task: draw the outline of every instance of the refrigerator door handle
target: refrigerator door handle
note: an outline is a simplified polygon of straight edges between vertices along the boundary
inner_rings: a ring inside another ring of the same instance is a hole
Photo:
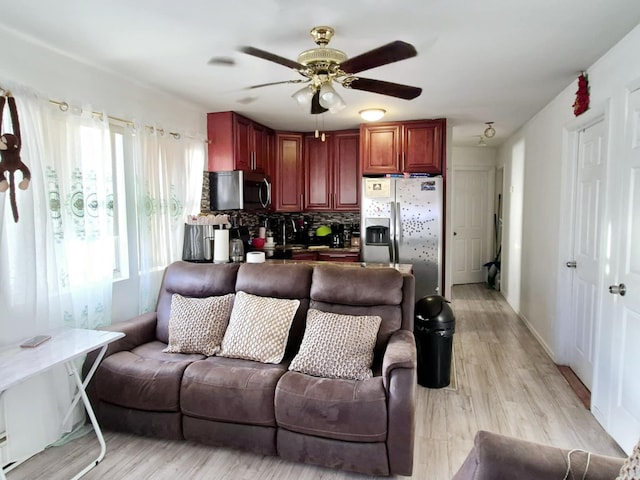
[[[395,238],[396,234],[395,227],[396,227],[395,220],[395,202],[390,202],[390,227],[388,247],[389,249],[389,259],[390,263],[396,263],[395,256],[396,251],[395,248],[396,242]]]
[[[396,213],[395,217],[396,223],[395,229],[396,237],[395,245],[396,249],[396,263],[400,263],[400,245],[402,242],[402,227],[401,210],[401,206],[400,202],[396,202]]]

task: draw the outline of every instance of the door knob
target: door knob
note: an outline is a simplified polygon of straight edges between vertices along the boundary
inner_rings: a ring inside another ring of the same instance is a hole
[[[457,236],[457,232],[454,231],[453,234],[455,236]]]
[[[626,287],[624,283],[622,283],[618,285],[613,285],[609,286],[609,292],[612,294],[618,294],[621,296],[625,296],[626,292]]]
[[[571,268],[576,268],[577,264],[576,261],[569,261],[567,262],[566,263],[566,267]]]

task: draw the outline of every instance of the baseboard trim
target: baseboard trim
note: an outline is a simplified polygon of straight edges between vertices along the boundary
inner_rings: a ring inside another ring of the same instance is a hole
[[[572,389],[580,400],[587,410],[591,410],[591,393],[569,366],[557,365],[557,367],[560,372],[567,381]]]

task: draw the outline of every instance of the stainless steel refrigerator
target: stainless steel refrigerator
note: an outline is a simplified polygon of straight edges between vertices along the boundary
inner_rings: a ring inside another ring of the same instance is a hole
[[[361,245],[363,262],[379,262],[395,264],[411,264],[416,281],[416,300],[426,295],[441,294],[443,201],[443,183],[441,177],[385,178],[372,178],[364,177],[362,185],[361,214]]]

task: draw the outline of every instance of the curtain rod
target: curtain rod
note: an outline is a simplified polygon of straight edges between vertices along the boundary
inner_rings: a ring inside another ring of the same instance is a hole
[[[68,103],[50,99],[49,98],[48,102],[59,107],[61,111],[66,112],[70,107]],[[134,126],[135,124],[133,121],[109,115],[106,117],[110,120],[122,123],[129,126]],[[165,135],[165,130],[163,129],[148,125],[143,126],[153,132],[157,132],[161,135]],[[167,133],[177,140],[181,138],[181,134],[176,132],[169,132]],[[102,120],[103,118],[103,113],[101,112],[92,111],[91,115],[98,117]],[[0,91],[3,96],[12,93],[0,85]],[[191,137],[187,136],[187,138],[194,139],[198,139],[195,137]],[[208,139],[203,142],[209,143]]]
[[[64,112],[68,111],[70,107],[68,103],[49,99],[49,103],[53,104],[58,106],[60,110]],[[106,117],[110,120],[122,123],[129,126],[133,126],[136,124],[132,121],[109,115]],[[166,132],[163,129],[148,125],[143,126],[148,129],[152,132],[156,131],[162,135]],[[182,134],[175,132],[167,132],[175,139],[180,139]],[[92,111],[91,114],[96,117],[99,117],[101,121],[103,118],[103,113],[101,112]]]

